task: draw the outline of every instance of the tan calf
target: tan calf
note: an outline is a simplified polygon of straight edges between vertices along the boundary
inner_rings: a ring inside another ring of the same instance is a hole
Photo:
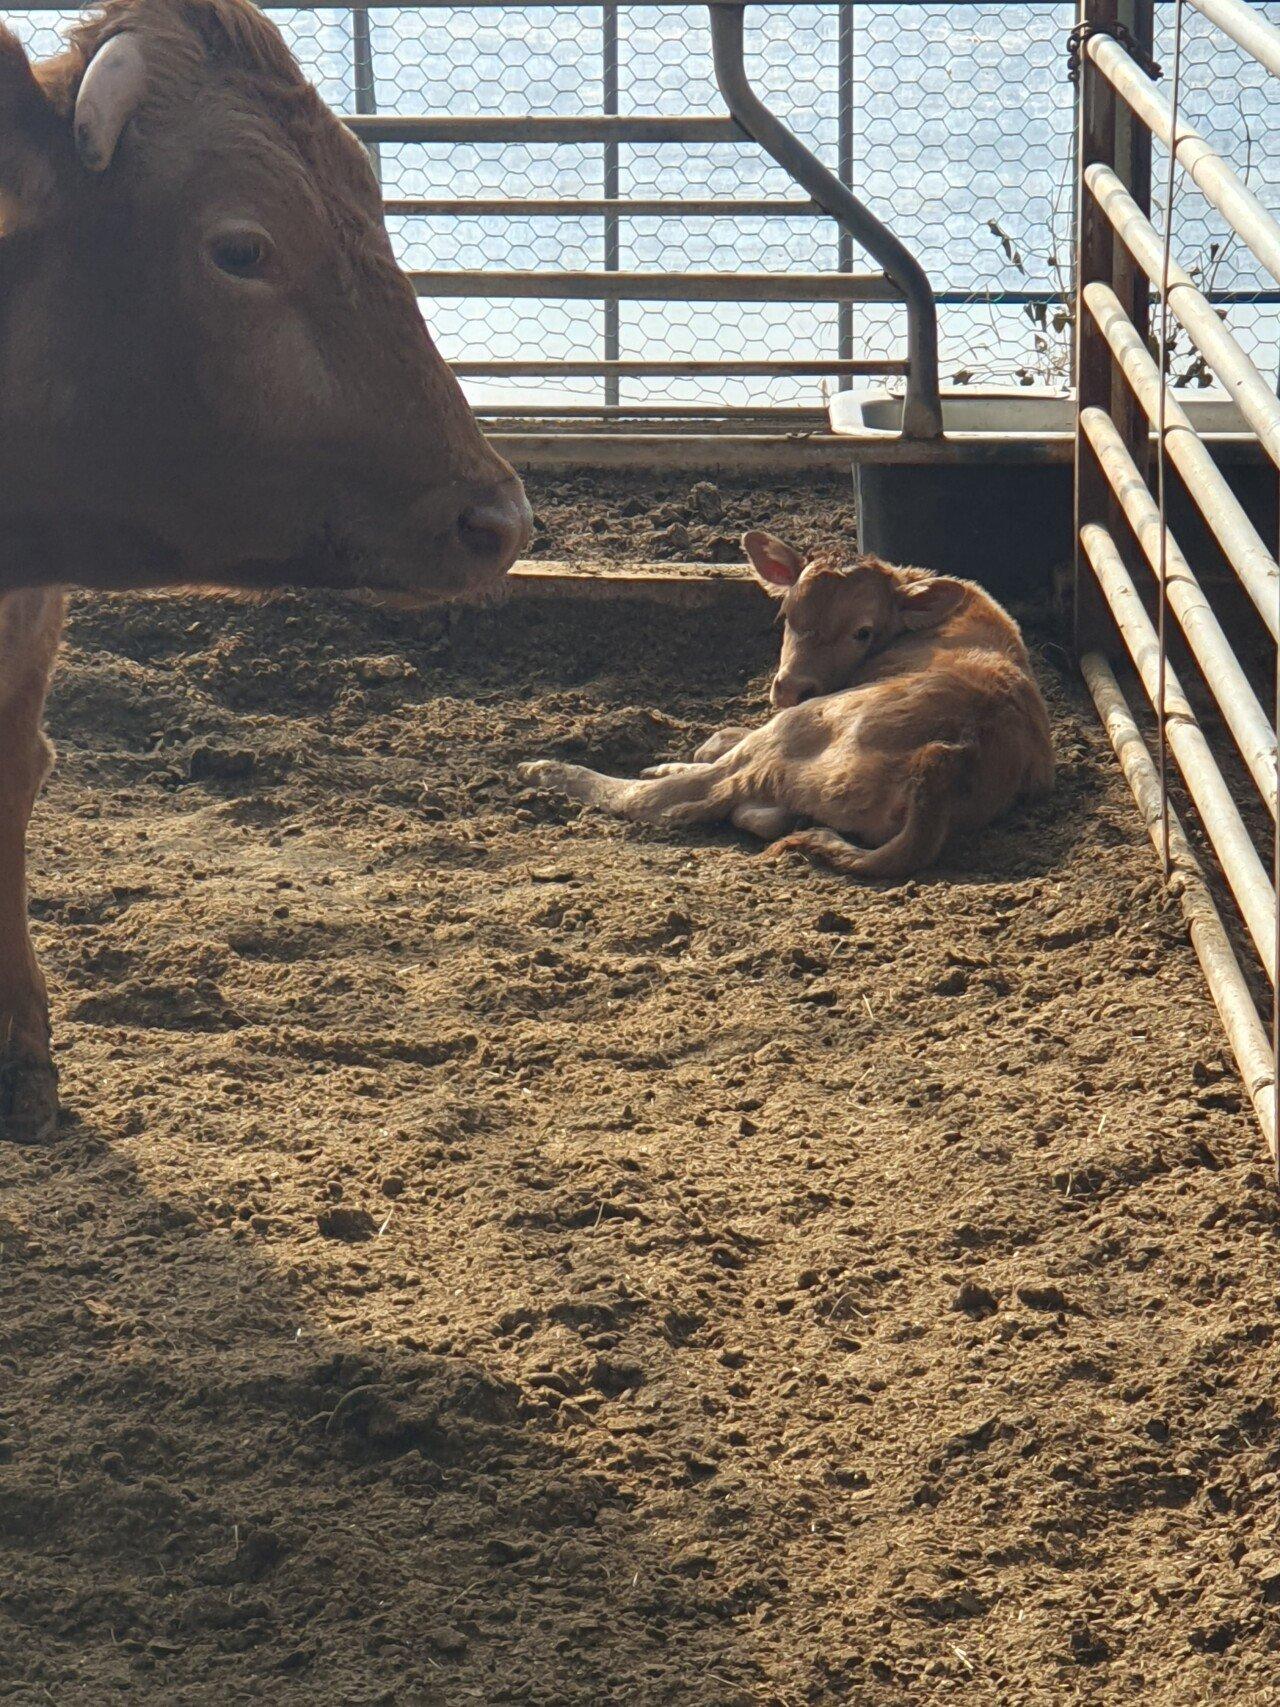
[[[521,766],[522,777],[635,820],[676,824],[728,821],[771,842],[769,855],[795,850],[865,879],[900,879],[934,862],[950,835],[981,830],[1022,798],[1049,791],[1055,765],[1048,719],[1018,627],[995,601],[971,583],[863,557],[847,565],[831,554],[809,561],[767,533],[751,532],[742,542],[759,580],[780,602],[785,624],[780,664],[769,695],[776,714],[759,730],[722,730],[699,748],[692,762],[657,766],[637,780],[611,778],[580,766],[544,760]]]

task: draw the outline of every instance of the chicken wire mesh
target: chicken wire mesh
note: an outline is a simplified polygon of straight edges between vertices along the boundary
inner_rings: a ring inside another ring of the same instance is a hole
[[[1074,91],[1066,76],[1066,42],[1075,10],[1066,0],[983,3],[861,3],[753,6],[747,13],[747,70],[761,96],[918,257],[937,291],[943,383],[1069,385]],[[439,6],[273,9],[272,14],[325,99],[339,112],[442,116],[721,115],[705,6]],[[905,312],[890,304],[565,301],[490,297],[424,299],[424,313],[449,360],[872,359],[904,354]],[[411,269],[482,269],[826,272],[867,266],[826,216],[747,215],[730,209],[700,217],[393,213],[387,221],[400,259]],[[678,144],[380,143],[373,152],[387,199],[800,200],[786,173],[751,143]],[[1188,9],[1183,111],[1247,176],[1264,203],[1280,199],[1265,71]],[[642,379],[532,378],[466,381],[476,407],[526,405],[531,413],[598,403],[820,405],[831,380],[774,376]],[[1276,293],[1198,195],[1174,207],[1178,252],[1209,288],[1229,298],[1232,325],[1264,367],[1275,369]],[[35,53],[54,53],[68,13],[20,13],[14,23]],[[1168,57],[1171,4],[1159,4],[1157,53]],[[1188,351],[1179,370],[1193,382],[1205,378]],[[1280,0],[1263,0],[1262,13],[1280,22]]]
[[[1184,8],[1180,122],[1195,127],[1214,151],[1227,160],[1271,214],[1280,214],[1280,152],[1276,140],[1278,114],[1274,80],[1262,65],[1190,6]],[[1220,305],[1227,323],[1263,373],[1271,375],[1280,391],[1280,289],[1184,172],[1175,175],[1172,211],[1173,252],[1203,291]],[[1177,380],[1193,385],[1210,385],[1213,376],[1175,322],[1171,324],[1172,372]],[[1155,51],[1170,79],[1174,53],[1174,7],[1170,2],[1156,8]],[[1152,220],[1162,230],[1169,156],[1158,140],[1153,146]],[[1273,25],[1280,26],[1280,0],[1252,0],[1254,10]]]

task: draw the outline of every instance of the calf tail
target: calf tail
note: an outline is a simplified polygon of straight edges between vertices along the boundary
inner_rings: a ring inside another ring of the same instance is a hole
[[[905,791],[906,809],[902,828],[888,841],[875,849],[860,849],[831,830],[819,827],[795,832],[775,842],[766,851],[766,857],[779,857],[786,852],[797,851],[846,874],[866,880],[891,880],[905,878],[935,862],[952,828],[952,801],[977,751],[972,745],[935,742],[922,747],[911,759]]]

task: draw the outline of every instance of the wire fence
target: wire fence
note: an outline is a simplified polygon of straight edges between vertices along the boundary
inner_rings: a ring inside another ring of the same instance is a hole
[[[765,100],[918,256],[938,292],[943,384],[1069,384],[1074,89],[1066,78],[1066,44],[1075,9],[1067,0],[974,4],[959,0],[756,6],[747,11],[748,72]],[[272,9],[296,54],[334,110],[391,115],[724,115],[714,81],[706,6],[570,5]],[[904,314],[896,304],[569,301],[475,297],[426,299],[423,308],[449,360],[701,360],[886,358],[903,354]],[[865,265],[828,218],[726,207],[693,215],[503,211],[391,212],[387,220],[400,258],[413,270],[492,269],[761,272],[850,270]],[[800,198],[784,172],[749,143],[378,143],[373,151],[389,203],[426,199],[464,204],[560,200],[755,202]],[[1184,111],[1238,166],[1246,159],[1255,193],[1280,198],[1270,96],[1262,69],[1198,19],[1184,52]],[[821,404],[823,389],[844,381],[778,375],[756,378],[706,376],[468,380],[477,405],[630,403]],[[1256,294],[1268,284],[1199,198],[1174,211],[1178,250],[1217,293]],[[1254,352],[1275,338],[1277,307],[1264,300],[1231,303],[1232,324]],[[62,13],[22,13],[13,21],[35,52],[55,52]],[[1263,14],[1280,19],[1280,0],[1265,0]]]

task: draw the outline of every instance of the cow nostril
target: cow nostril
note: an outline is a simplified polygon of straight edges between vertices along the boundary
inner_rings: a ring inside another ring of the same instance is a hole
[[[501,572],[505,571],[528,543],[532,533],[532,513],[522,487],[514,483],[501,487],[493,487],[478,495],[460,514],[457,523],[458,538],[468,555],[493,567]]]

